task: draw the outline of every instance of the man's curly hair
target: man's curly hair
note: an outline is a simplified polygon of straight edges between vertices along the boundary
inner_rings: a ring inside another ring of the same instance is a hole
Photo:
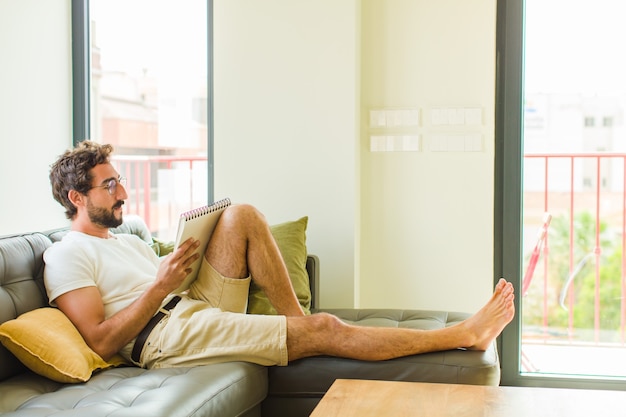
[[[77,212],[76,208],[68,198],[68,194],[70,190],[75,190],[85,195],[92,187],[91,183],[93,179],[90,171],[97,165],[110,162],[110,155],[113,151],[113,147],[108,144],[99,144],[92,141],[86,140],[81,142],[73,150],[67,150],[64,154],[60,156],[56,162],[52,164],[49,176],[54,198],[66,209],[65,214],[68,219],[73,219]]]

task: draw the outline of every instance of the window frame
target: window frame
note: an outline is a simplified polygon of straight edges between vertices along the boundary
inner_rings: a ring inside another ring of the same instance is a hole
[[[582,377],[549,375],[522,375],[520,371],[521,343],[521,278],[522,274],[523,178],[523,114],[524,92],[524,29],[525,21],[524,8],[525,0],[497,0],[496,71],[495,150],[494,193],[494,277],[506,277],[514,283],[516,297],[515,301],[516,315],[514,319],[504,330],[498,341],[502,372],[501,385],[508,386],[626,390],[625,377],[621,378]]]
[[[71,0],[71,10],[72,64],[72,92],[73,106],[72,112],[73,118],[72,125],[73,139],[72,137],[73,146],[90,137],[91,128],[90,83],[90,25],[89,0]],[[214,198],[214,101],[214,76],[213,57],[214,45],[213,22],[213,0],[207,0],[207,6],[207,117],[207,199],[212,202]]]
[[[72,84],[73,90],[72,94],[73,104],[73,145],[75,146],[81,141],[90,137],[90,122],[89,118],[90,112],[90,62],[89,58],[90,46],[89,21],[89,0],[72,0],[71,20],[72,24]]]

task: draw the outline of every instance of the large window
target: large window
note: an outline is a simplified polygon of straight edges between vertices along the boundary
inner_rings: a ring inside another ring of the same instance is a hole
[[[510,277],[518,287],[516,320],[502,333],[503,384],[623,389],[626,369],[622,364],[626,349],[626,171],[626,132],[624,128],[626,93],[626,56],[619,52],[623,31],[621,22],[626,6],[618,0],[545,1],[537,0],[499,0],[498,5],[498,83],[496,134],[496,274]]]
[[[212,198],[212,111],[211,30],[212,2],[205,0],[73,0],[74,143],[87,139],[115,146],[114,163],[120,174],[128,178],[128,199],[125,206],[127,212],[142,215],[154,235],[168,240],[172,238],[180,212],[205,204]]]

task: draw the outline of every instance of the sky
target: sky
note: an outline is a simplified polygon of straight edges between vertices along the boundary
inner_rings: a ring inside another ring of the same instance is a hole
[[[207,48],[206,24],[207,20],[206,0],[91,0],[90,5],[91,18],[95,23],[95,42],[101,50],[101,60],[103,68],[124,71],[131,74],[141,74],[146,68],[154,75],[186,76],[192,78],[206,76]]]
[[[525,48],[526,54],[525,88],[527,93],[578,92],[585,94],[604,94],[626,93],[626,51],[623,45],[626,35],[626,0],[526,0]]]

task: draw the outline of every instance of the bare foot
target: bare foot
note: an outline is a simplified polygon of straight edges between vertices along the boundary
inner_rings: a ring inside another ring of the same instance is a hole
[[[501,278],[496,286],[493,294],[490,300],[474,315],[464,322],[471,337],[475,341],[467,348],[474,350],[486,350],[505,327],[513,318],[515,314],[514,299],[514,290],[512,284]]]

